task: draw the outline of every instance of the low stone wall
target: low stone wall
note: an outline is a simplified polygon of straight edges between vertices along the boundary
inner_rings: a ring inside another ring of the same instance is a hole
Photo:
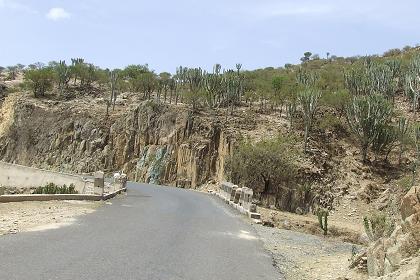
[[[69,199],[94,200],[100,200],[102,196],[108,196],[126,189],[126,183],[127,179],[125,175],[122,175],[117,178],[113,178],[111,182],[105,182],[104,173],[100,171],[96,172],[93,177],[89,176],[76,175],[40,169],[2,162],[0,160],[0,186],[8,188],[14,187],[24,189],[32,190],[40,186],[44,186],[49,183],[53,183],[59,186],[65,185],[69,186],[73,184],[78,194],[73,197],[67,195]],[[29,196],[27,195],[21,195],[21,198],[10,196],[6,199],[22,199]],[[51,200],[51,198],[46,196],[45,197],[38,196],[37,200],[42,199]],[[58,195],[53,196],[57,199],[59,199]],[[92,196],[99,196],[99,198]]]
[[[88,193],[88,189],[93,189],[93,179],[83,176],[51,171],[29,167],[3,162],[0,161],[0,185],[4,187],[34,188],[45,185],[49,183],[53,183],[60,186],[73,184],[76,191],[81,194]]]
[[[220,182],[220,188],[219,192],[210,192],[226,201],[227,203],[240,212],[254,219],[260,219],[260,214],[256,213],[256,206],[252,202],[253,194],[253,190],[246,187],[240,188],[236,185],[229,182]]]

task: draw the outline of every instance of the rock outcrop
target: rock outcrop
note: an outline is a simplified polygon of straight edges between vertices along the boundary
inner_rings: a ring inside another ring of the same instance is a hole
[[[420,187],[414,187],[403,197],[401,205],[401,223],[397,225],[390,237],[378,239],[368,250],[368,271],[370,276],[375,277],[381,276],[381,279],[387,279],[411,280],[420,279]]]
[[[90,112],[87,105],[78,107],[76,102],[38,101],[31,103],[29,99],[19,98],[13,105],[13,113],[5,117],[8,121],[8,125],[0,134],[0,160],[30,166],[81,173],[87,173],[99,170],[122,170],[133,180],[158,184],[170,184],[188,188],[193,188],[212,179],[220,179],[223,174],[224,158],[230,151],[230,139],[216,119],[196,118],[187,111],[150,102],[144,102],[127,109],[116,117],[106,119],[104,114],[98,114],[93,107]],[[93,99],[90,106],[103,106],[96,104],[101,101]]]

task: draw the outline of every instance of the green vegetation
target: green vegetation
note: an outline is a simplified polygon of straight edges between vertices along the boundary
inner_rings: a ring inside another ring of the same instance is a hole
[[[414,137],[410,132],[415,124],[399,119],[408,113],[415,114],[420,110],[420,55],[419,48],[407,47],[403,49],[393,49],[380,56],[375,55],[366,57],[338,57],[328,53],[326,59],[310,52],[304,52],[299,65],[288,64],[277,68],[271,67],[250,71],[244,70],[240,63],[230,69],[216,63],[210,72],[199,67],[193,68],[179,66],[173,74],[166,72],[156,73],[146,65],[129,65],[123,69],[102,69],[80,58],[72,58],[68,66],[65,61],[51,62],[46,65],[40,62],[25,66],[20,64],[3,68],[1,76],[6,79],[15,79],[23,73],[26,84],[35,97],[54,96],[76,97],[78,93],[87,94],[100,92],[106,101],[106,117],[110,107],[114,109],[118,93],[125,92],[137,93],[141,100],[154,100],[158,103],[188,103],[193,114],[197,113],[201,110],[219,110],[228,116],[241,113],[245,110],[254,111],[264,114],[276,113],[287,118],[290,122],[290,132],[298,132],[302,137],[305,153],[313,142],[308,139],[319,134],[323,130],[349,132],[359,144],[363,162],[368,163],[373,152],[376,160],[387,162],[392,151],[398,149],[399,164]],[[409,112],[404,112],[404,107],[398,106],[404,98],[409,104]]]
[[[382,237],[388,237],[393,231],[395,227],[395,223],[390,218],[386,216],[386,214],[378,212],[375,212],[370,215],[363,218],[363,222],[365,230],[366,233],[371,241],[375,241]]]
[[[254,144],[249,141],[242,142],[232,157],[228,159],[227,166],[227,173],[233,183],[242,183],[247,186],[250,186],[259,193],[269,193],[281,186],[288,188],[296,187],[297,161],[299,153],[294,149],[294,140],[288,137],[278,137],[278,138],[259,142]]]
[[[329,213],[328,210],[323,209],[319,208],[318,209],[316,213],[317,215],[320,228],[323,230],[323,234],[326,236],[328,232],[328,217]]]
[[[389,124],[392,113],[392,107],[386,99],[379,95],[369,95],[365,96],[358,96],[354,97],[351,103],[347,107],[347,118],[349,126],[352,131],[357,138],[359,142],[361,149],[362,158],[365,163],[367,161],[368,151],[369,147],[375,143],[375,141],[387,141],[380,139],[383,133],[387,133],[387,125]]]
[[[38,97],[45,96],[46,92],[52,89],[53,86],[54,74],[51,68],[44,68],[40,69],[28,70],[25,74],[25,80],[26,80],[29,87],[33,93],[35,97]]]
[[[66,185],[60,186],[57,185],[53,183],[48,183],[47,185],[38,187],[35,191],[34,194],[75,194],[79,193],[75,190],[75,186],[72,184],[71,184],[67,187]]]

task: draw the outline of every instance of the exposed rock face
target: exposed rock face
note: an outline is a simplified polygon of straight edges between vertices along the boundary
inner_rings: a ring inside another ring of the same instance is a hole
[[[116,118],[106,120],[104,115],[98,115],[79,108],[71,103],[60,103],[52,101],[33,104],[22,99],[14,105],[13,114],[9,116],[9,125],[4,131],[0,131],[0,159],[6,161],[25,165],[80,173],[101,170],[122,170],[129,175],[130,179],[159,184],[173,184],[182,187],[194,188],[210,179],[221,179],[225,156],[230,152],[230,141],[217,121],[209,121],[189,115],[186,110],[178,110],[146,102],[127,110]]]
[[[401,209],[402,219],[401,224],[397,226],[390,237],[380,239],[368,249],[368,271],[370,276],[384,276],[384,279],[419,279],[420,273],[420,258],[419,254],[420,246],[420,204],[419,187],[413,187],[404,197],[401,204]]]

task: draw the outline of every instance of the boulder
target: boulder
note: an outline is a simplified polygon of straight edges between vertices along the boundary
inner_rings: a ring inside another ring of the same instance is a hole
[[[408,217],[416,213],[420,213],[420,187],[415,186],[410,189],[408,193],[403,197],[401,207],[401,215],[403,220],[404,220]]]

